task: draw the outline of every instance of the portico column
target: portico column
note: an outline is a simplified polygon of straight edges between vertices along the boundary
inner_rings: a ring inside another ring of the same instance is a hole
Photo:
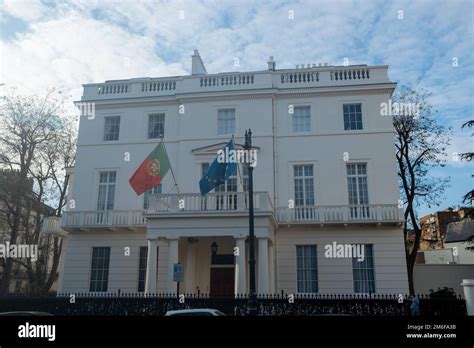
[[[268,294],[269,290],[269,277],[268,256],[268,238],[258,238],[258,294]]]
[[[186,289],[186,293],[190,294],[195,292],[196,288],[195,284],[196,266],[196,242],[198,241],[192,238],[188,238],[187,251],[187,258],[185,270],[186,278],[185,277]]]
[[[236,246],[238,249],[238,255],[236,255],[236,260],[235,269],[236,275],[235,294],[247,294],[247,288],[246,279],[247,281],[246,272],[246,257],[245,242],[245,238],[236,238]]]
[[[173,239],[168,239],[169,243],[168,268],[167,293],[176,293],[176,284],[177,283],[173,282],[173,278],[174,264],[179,262],[178,261],[178,238],[171,238]]]
[[[157,289],[157,243],[158,243],[157,239],[148,239],[147,262],[146,274],[145,289],[145,293],[156,293]]]
[[[273,243],[270,243],[268,247],[269,259],[269,290],[271,294],[275,294],[275,264],[274,251],[274,247]]]

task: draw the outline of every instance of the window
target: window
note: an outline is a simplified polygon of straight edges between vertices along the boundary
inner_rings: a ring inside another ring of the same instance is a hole
[[[313,169],[313,165],[295,165],[294,168],[294,187],[295,201],[294,218],[297,220],[303,220],[314,219],[315,210],[310,206],[314,206],[315,202],[314,197],[314,188]]]
[[[209,168],[209,163],[201,163],[201,176],[202,176],[206,173]]]
[[[310,106],[295,106],[294,108],[293,119],[293,131],[294,133],[305,132],[310,132],[311,130],[311,117]]]
[[[356,257],[352,259],[353,270],[354,288],[354,293],[375,293],[375,280],[374,273],[373,250],[373,245],[364,245],[364,261],[358,261]]]
[[[117,140],[119,139],[120,125],[120,116],[106,116],[105,118],[104,131],[104,141],[112,141]]]
[[[294,182],[295,202],[295,206],[310,206],[314,205],[314,190],[313,169],[313,165],[294,165]]]
[[[113,171],[109,172],[101,172],[99,175],[99,187],[98,192],[97,215],[96,224],[107,224],[108,220],[108,214],[104,211],[113,210],[114,208],[115,185],[116,183],[116,172]]]
[[[241,169],[242,167],[241,175],[242,192],[248,192],[249,178],[249,172],[247,164],[242,164]]]
[[[145,291],[146,279],[147,259],[148,255],[148,248],[149,247],[145,246],[139,248],[139,271],[138,288],[138,292],[143,292]],[[158,270],[159,248],[158,246],[157,249],[157,262],[156,260],[157,270]]]
[[[164,136],[164,130],[165,114],[149,114],[148,117],[148,139],[152,139],[161,138]]]
[[[90,287],[90,292],[107,292],[108,284],[109,267],[110,259],[110,247],[93,247],[92,260],[91,270]]]
[[[116,178],[116,171],[111,171],[109,172],[101,172],[99,176],[99,180],[98,203],[97,208],[100,212],[100,210],[113,210],[114,206],[114,201]]]
[[[296,247],[297,259],[297,291],[300,293],[314,293],[318,292],[318,288],[317,259],[317,245],[301,245]]]
[[[363,128],[362,121],[362,117],[361,104],[345,104],[344,106],[343,104],[344,125],[344,129],[347,130],[362,130]]]
[[[226,194],[228,195],[223,194],[216,197],[216,201],[217,205],[216,210],[222,209],[225,210],[233,209],[237,209],[237,194]],[[237,192],[237,172],[228,177],[226,181],[222,184],[216,187],[215,190],[216,193]]]
[[[147,257],[148,247],[144,246],[146,247],[140,247],[139,250],[139,267],[138,274],[139,272],[138,288],[138,292],[144,292],[145,288],[146,276],[147,261]]]
[[[234,134],[235,132],[235,109],[221,109],[219,110],[218,111],[218,135],[225,135]]]
[[[143,208],[145,210],[149,208],[149,203],[151,195],[157,194],[161,194],[162,192],[162,184],[160,184],[156,186],[149,190],[144,193]]]
[[[348,194],[350,209],[350,217],[355,220],[366,219],[370,217],[368,192],[367,175],[367,167],[365,163],[361,163],[359,164],[347,164],[348,188]]]
[[[203,196],[205,197],[201,197],[201,210],[207,210],[208,204],[207,205],[208,197],[209,196]],[[201,163],[201,178],[206,173],[209,168],[209,163]]]

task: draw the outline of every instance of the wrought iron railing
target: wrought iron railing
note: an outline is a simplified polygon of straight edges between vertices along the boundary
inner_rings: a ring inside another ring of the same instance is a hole
[[[244,295],[230,298],[212,298],[207,295],[194,294],[186,295],[180,300],[175,294],[111,293],[74,293],[75,301],[71,301],[71,294],[59,294],[55,296],[17,296],[0,297],[0,312],[23,311],[40,311],[58,315],[88,315],[107,316],[112,315],[121,316],[132,315],[155,316],[163,315],[169,310],[196,308],[210,308],[217,309],[228,315],[242,316],[248,314],[248,296]],[[258,296],[258,314],[262,316],[307,316],[330,315],[365,316],[410,316],[410,301],[405,294],[400,302],[400,295],[376,294],[368,295],[346,294],[331,294],[295,295],[293,303],[287,294],[270,295]],[[459,297],[433,298],[428,295],[420,295],[420,316],[466,316],[466,306],[465,301]]]

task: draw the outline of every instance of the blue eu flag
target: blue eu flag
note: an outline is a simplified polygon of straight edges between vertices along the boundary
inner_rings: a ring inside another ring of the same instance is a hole
[[[199,183],[200,187],[201,194],[204,195],[206,194],[216,187],[224,183],[229,177],[235,173],[237,165],[235,161],[227,161],[229,158],[228,154],[234,151],[234,142],[232,138],[224,148],[222,154],[215,159],[209,167],[207,171],[203,175]],[[222,161],[223,157],[226,160]]]

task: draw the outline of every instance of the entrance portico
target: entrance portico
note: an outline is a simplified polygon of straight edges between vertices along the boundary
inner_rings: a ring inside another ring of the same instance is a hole
[[[154,196],[150,201],[150,208],[144,215],[147,220],[147,237],[148,241],[147,274],[145,289],[146,293],[160,292],[177,293],[177,284],[173,280],[173,269],[175,264],[180,263],[184,268],[184,277],[178,292],[193,294],[201,293],[213,296],[229,296],[233,294],[248,294],[248,206],[248,194],[241,192],[226,192],[224,193],[211,193],[203,197],[198,194],[171,194]],[[257,292],[261,294],[275,293],[274,234],[276,224],[270,199],[267,193],[257,191],[254,195],[255,209],[255,217],[254,221],[256,241],[256,256]],[[161,245],[160,260],[164,259],[167,265],[157,265],[157,245]]]
[[[173,270],[174,264],[179,263],[184,266],[184,278],[180,285],[180,293],[191,294],[205,293],[211,296],[229,296],[248,293],[248,240],[243,237],[215,236],[191,237],[184,236],[175,238],[160,239],[168,245],[167,268],[160,267],[160,270],[167,269],[167,274],[158,276],[165,276],[166,282],[164,291],[168,293],[177,293],[177,283],[173,281]],[[275,289],[274,278],[273,242],[270,238],[258,238],[256,250],[257,268],[257,293],[262,294],[274,293]],[[159,239],[153,239],[148,239],[148,250],[145,292],[150,293],[158,292],[157,266],[157,247]]]

